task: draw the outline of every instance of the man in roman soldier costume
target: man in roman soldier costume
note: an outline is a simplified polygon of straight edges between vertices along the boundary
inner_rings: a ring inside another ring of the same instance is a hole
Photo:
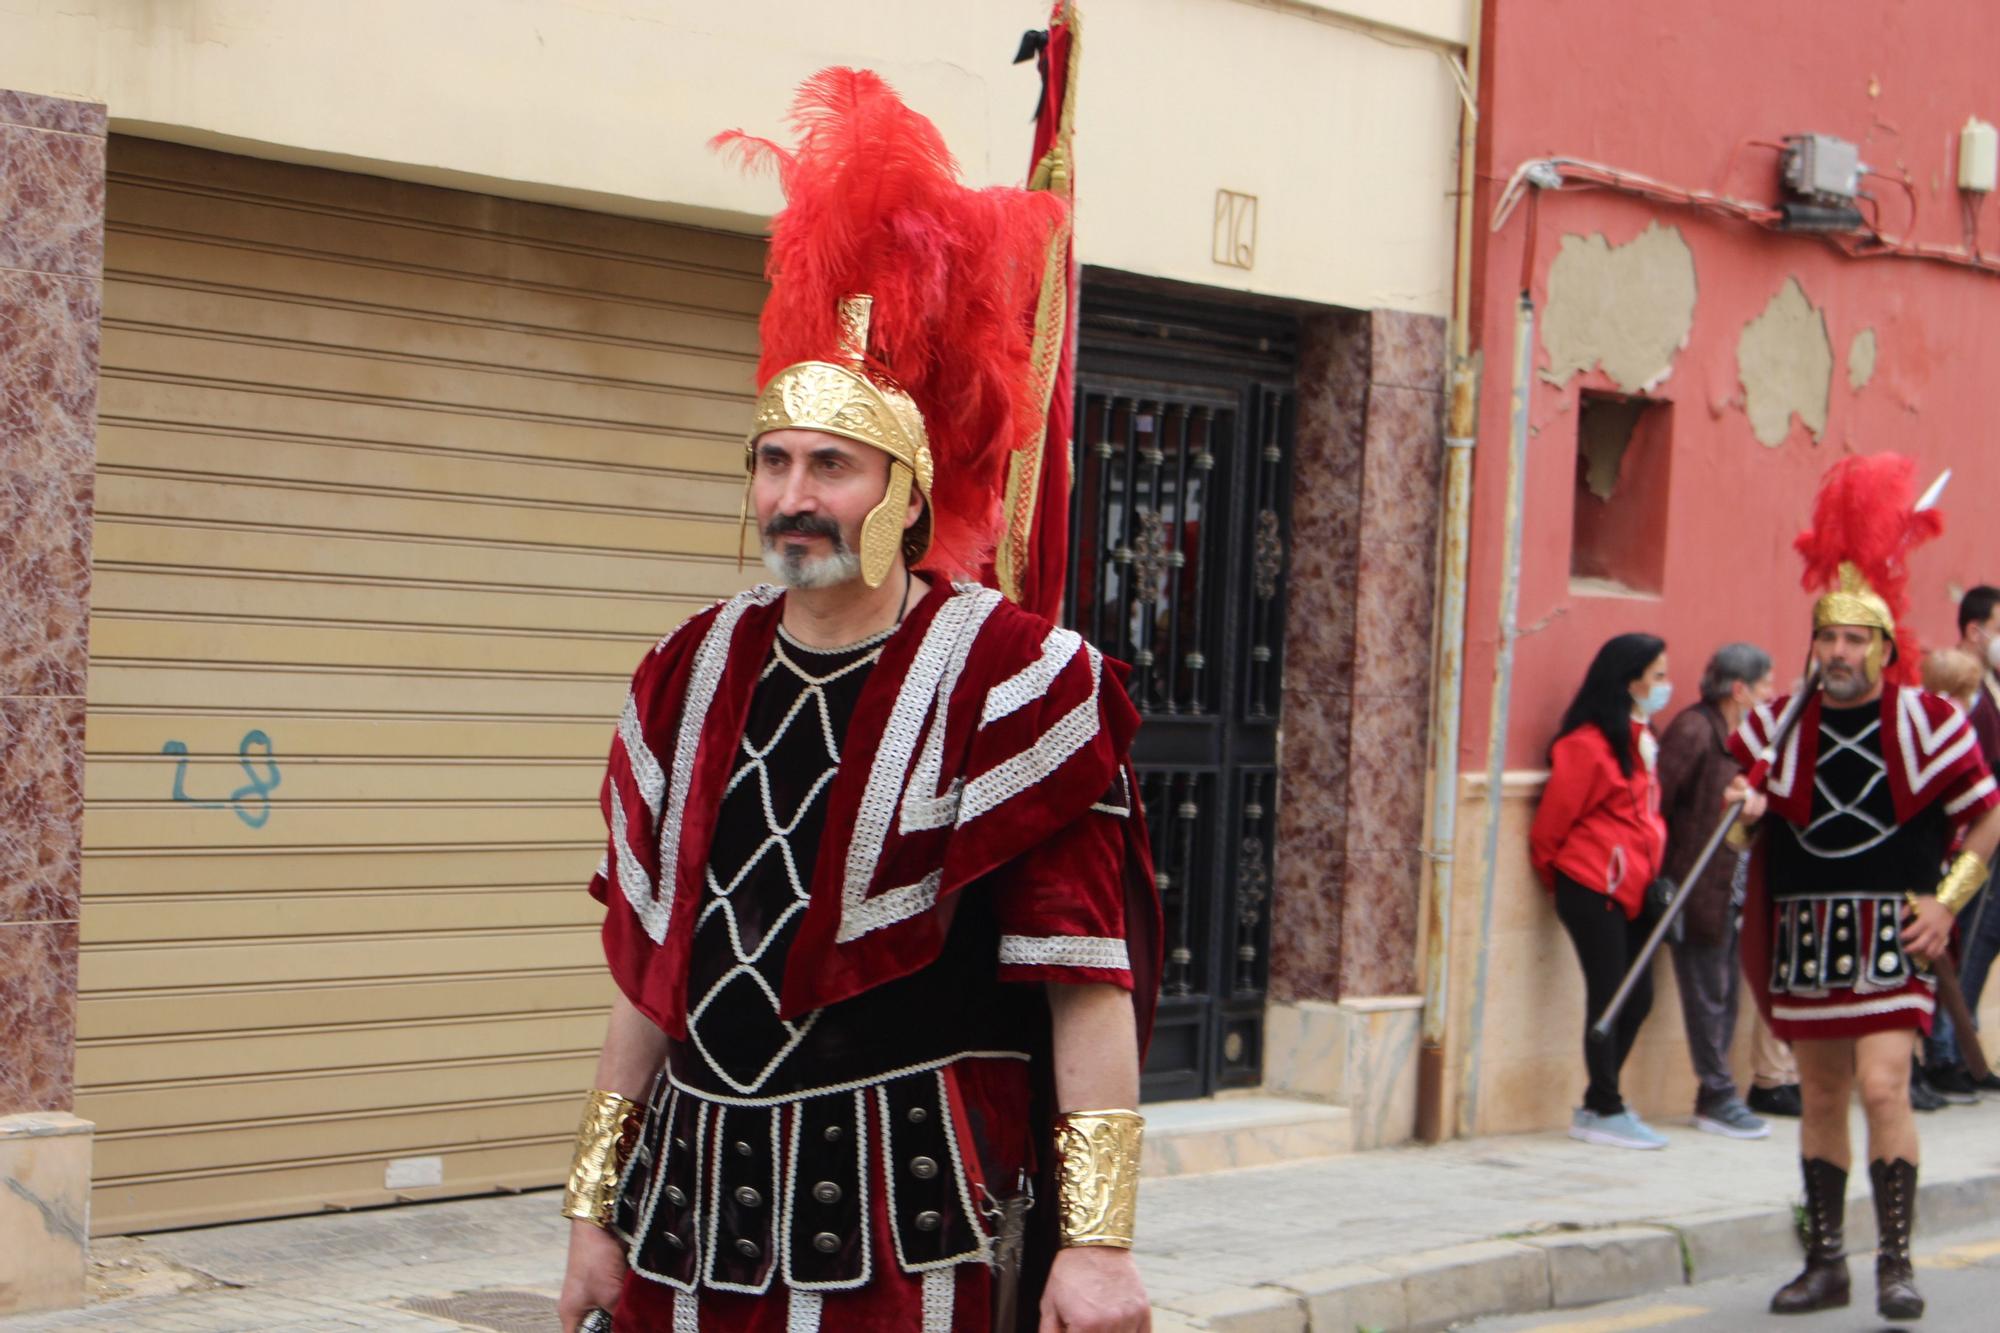
[[[1941,517],[1925,503],[1912,506],[1912,463],[1893,454],[1843,459],[1822,480],[1811,529],[1798,539],[1808,590],[1822,593],[1814,608],[1812,654],[1816,685],[1788,734],[1776,735],[1789,700],[1777,700],[1750,713],[1729,746],[1748,772],[1731,787],[1728,799],[1748,798],[1744,817],[1757,820],[1744,943],[1745,966],[1776,1035],[1793,1042],[1801,1075],[1806,1268],[1771,1299],[1772,1311],[1791,1314],[1848,1305],[1850,1292],[1841,1231],[1849,1166],[1848,1107],[1858,1087],[1866,1114],[1870,1179],[1878,1224],[1877,1301],[1881,1315],[1900,1320],[1922,1315],[1910,1258],[1919,1143],[1907,1091],[1915,1036],[1930,1029],[1937,984],[1926,968],[1947,946],[1954,916],[1979,887],[2000,837],[2000,796],[1965,715],[1948,701],[1914,687],[1915,638],[1897,623],[1905,600],[1908,549],[1941,530]],[[1963,847],[1939,880],[1954,836],[1963,833]]]
[[[1081,639],[968,580],[991,561],[1007,460],[1042,408],[1028,388],[1032,311],[1063,204],[1045,192],[965,189],[938,132],[871,73],[829,69],[806,83],[794,108],[795,150],[732,133],[717,141],[776,167],[788,204],[774,221],[746,499],[776,581],[694,615],[640,662],[612,744],[602,797],[610,845],[590,890],[607,907],[602,943],[618,993],[564,1204],[573,1232],[562,1306],[566,1330],[603,1308],[621,1330],[1033,1328],[1045,1314],[1068,1330],[1144,1329],[1148,1307],[1130,1254],[1140,1142],[1137,1075],[1158,981],[1159,911],[1128,748],[1138,721],[1117,665]]]

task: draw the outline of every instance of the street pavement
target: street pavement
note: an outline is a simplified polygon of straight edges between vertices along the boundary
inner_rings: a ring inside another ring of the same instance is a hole
[[[1765,1295],[1798,1264],[1788,1211],[1797,1194],[1796,1123],[1779,1121],[1772,1139],[1740,1143],[1667,1123],[1668,1149],[1644,1154],[1577,1143],[1560,1134],[1483,1139],[1148,1181],[1142,1192],[1139,1258],[1163,1333],[1206,1328],[1259,1333],[1444,1326],[1485,1314],[1548,1311],[1672,1288],[1682,1298],[1715,1276],[1740,1276]],[[234,1333],[551,1328],[567,1233],[553,1191],[96,1241],[97,1299],[81,1310],[0,1320],[0,1333],[106,1328],[125,1333]],[[1924,1116],[1925,1171],[1918,1232],[2000,1234],[2000,1102]],[[1859,1252],[1872,1242],[1864,1176],[1849,1202],[1850,1244]],[[1930,1327],[1994,1327],[1933,1320]]]
[[[1767,1309],[1772,1290],[1791,1275],[1742,1277],[1683,1287],[1645,1297],[1564,1312],[1479,1320],[1466,1326],[1467,1333],[1621,1333],[1626,1330],[1658,1330],[1662,1333],[1868,1333],[1887,1327],[1950,1331],[1985,1330],[2000,1326],[2000,1227],[1987,1225],[1921,1241],[1915,1248],[1919,1287],[1928,1304],[1922,1321],[1892,1326],[1875,1314],[1872,1258],[1861,1254],[1850,1261],[1853,1303],[1846,1310],[1822,1312],[1807,1318],[1772,1316]]]

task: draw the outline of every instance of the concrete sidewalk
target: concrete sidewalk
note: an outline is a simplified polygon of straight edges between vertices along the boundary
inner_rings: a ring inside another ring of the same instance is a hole
[[[1795,1273],[1802,1255],[1793,1231],[1792,1204],[1799,1196],[1796,1121],[1776,1120],[1771,1138],[1748,1143],[1698,1133],[1685,1125],[1659,1125],[1672,1142],[1664,1152],[1638,1152],[1585,1145],[1555,1134],[1465,1141],[1431,1148],[1385,1150],[1300,1166],[1256,1168],[1159,1183],[1142,1194],[1142,1235],[1158,1330],[1224,1329],[1239,1333],[1351,1333],[1359,1329],[1437,1329],[1484,1314],[1571,1307],[1734,1274],[1768,1273],[1774,1287]],[[1941,1231],[2000,1218],[2000,1102],[1920,1116],[1924,1155],[1917,1226]],[[1864,1169],[1851,1179],[1846,1238],[1852,1254],[1873,1246],[1873,1216]],[[1866,1137],[1857,1111],[1852,1129],[1857,1152]]]
[[[1790,1205],[1797,1194],[1796,1123],[1779,1121],[1771,1140],[1738,1143],[1670,1125],[1667,1151],[1640,1153],[1582,1145],[1557,1134],[1478,1140],[1148,1181],[1142,1197],[1141,1262],[1158,1309],[1156,1328],[1272,1331],[1438,1328],[1483,1314],[1525,1312],[1623,1297],[1735,1273],[1766,1273],[1775,1286],[1798,1265]],[[117,1329],[122,1333],[551,1328],[566,1233],[550,1192],[98,1241],[99,1299],[84,1310],[0,1320],[0,1330]],[[1926,1164],[1919,1207],[1919,1233],[2000,1219],[2000,1103],[1922,1116]],[[1863,1175],[1848,1210],[1850,1250],[1866,1251],[1874,1231]]]

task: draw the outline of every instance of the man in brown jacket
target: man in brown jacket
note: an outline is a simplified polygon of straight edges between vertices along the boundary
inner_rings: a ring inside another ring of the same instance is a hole
[[[1984,677],[1968,716],[1989,769],[2000,764],[2000,588],[1982,584],[1967,591],[1961,600],[1957,617],[1962,636],[1958,648],[1981,664]],[[1988,887],[1963,910],[1959,949],[1959,977],[1966,1002],[1975,1015],[1996,957],[2000,955],[2000,905],[1994,902],[1995,895]],[[1949,1102],[1969,1103],[1978,1100],[1978,1094],[2000,1092],[2000,1080],[1990,1073],[1984,1081],[1975,1080],[1961,1058],[1952,1018],[1940,1007],[1930,1035],[1924,1043],[1926,1081]]]
[[[1673,957],[1691,1055],[1699,1082],[1695,1110],[1696,1128],[1745,1140],[1766,1137],[1770,1127],[1741,1101],[1730,1068],[1730,1047],[1737,1021],[1742,974],[1738,954],[1741,855],[1725,846],[1714,856],[1692,889],[1681,919],[1685,932],[1674,944]],[[1719,649],[1709,661],[1700,683],[1701,700],[1676,717],[1661,739],[1658,772],[1668,839],[1663,874],[1680,883],[1722,816],[1725,789],[1740,770],[1724,746],[1749,708],[1773,696],[1772,658],[1754,645],[1735,643]]]

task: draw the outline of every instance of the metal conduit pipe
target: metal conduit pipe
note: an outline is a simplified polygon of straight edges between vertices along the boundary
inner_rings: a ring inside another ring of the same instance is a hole
[[[1481,34],[1483,0],[1468,0],[1466,83],[1459,127],[1459,189],[1443,504],[1436,589],[1431,712],[1430,808],[1426,819],[1422,1035],[1417,1070],[1416,1137],[1432,1144],[1446,1137],[1444,1084],[1459,771],[1458,753],[1463,692],[1463,664],[1473,448],[1476,434],[1480,367],[1471,350],[1471,282]]]
[[[1481,914],[1471,1008],[1464,1038],[1464,1073],[1459,1091],[1459,1132],[1470,1133],[1476,1117],[1482,1063],[1481,1049],[1503,803],[1503,790],[1518,612],[1526,462],[1534,350],[1535,313],[1532,294],[1524,285],[1516,309],[1512,411],[1509,445],[1497,647],[1490,720]]]

